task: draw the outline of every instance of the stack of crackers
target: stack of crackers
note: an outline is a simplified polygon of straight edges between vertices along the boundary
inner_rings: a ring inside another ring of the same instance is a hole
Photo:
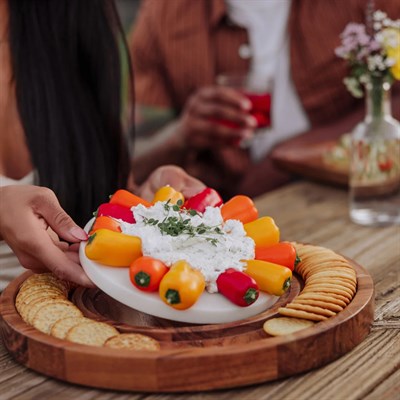
[[[24,321],[40,331],[57,338],[88,345],[139,350],[159,350],[160,346],[157,340],[144,335],[132,333],[121,334],[113,326],[103,322],[95,321],[85,317],[79,309],[68,298],[69,292],[72,287],[70,283],[59,279],[50,273],[32,275],[23,282],[16,297],[15,305],[17,310]]]
[[[301,261],[294,270],[303,278],[304,288],[294,300],[278,310],[280,314],[288,318],[277,318],[267,321],[264,325],[265,331],[272,335],[288,334],[313,325],[314,322],[323,321],[334,316],[341,311],[350,303],[356,292],[357,281],[355,271],[346,259],[332,251],[323,247],[294,243]]]

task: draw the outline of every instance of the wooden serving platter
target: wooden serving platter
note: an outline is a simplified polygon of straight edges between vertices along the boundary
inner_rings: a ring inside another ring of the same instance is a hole
[[[275,164],[281,168],[297,175],[304,176],[319,182],[332,184],[342,186],[348,186],[348,173],[329,164],[324,161],[323,155],[333,147],[338,141],[332,140],[313,142],[309,142],[305,139],[302,141],[300,137],[279,146],[273,151],[271,156]]]
[[[374,314],[374,290],[372,278],[363,268],[354,262],[350,261],[357,274],[357,292],[349,305],[335,316],[306,329],[286,336],[271,337],[261,329],[266,319],[277,316],[277,309],[296,297],[302,289],[302,280],[295,275],[291,290],[270,309],[254,317],[232,323],[208,325],[199,325],[176,323],[147,315],[128,308],[98,290],[76,289],[71,298],[87,317],[112,323],[122,332],[138,332],[151,336],[160,341],[161,350],[156,352],[130,351],[81,345],[55,338],[38,331],[24,322],[15,308],[15,298],[22,283],[31,273],[27,272],[12,282],[2,294],[0,306],[0,325],[3,341],[10,354],[20,363],[43,374],[72,383],[101,388],[153,392],[201,391],[235,387],[269,381],[301,373],[326,364],[349,352],[368,335]]]

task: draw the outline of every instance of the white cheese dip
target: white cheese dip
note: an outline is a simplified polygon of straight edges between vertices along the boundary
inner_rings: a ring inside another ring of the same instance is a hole
[[[221,272],[229,268],[234,268],[242,272],[245,265],[245,260],[254,259],[255,253],[255,245],[253,240],[247,236],[242,223],[237,220],[229,220],[224,222],[221,215],[220,208],[207,207],[204,214],[191,215],[186,211],[175,211],[164,202],[159,202],[148,208],[141,205],[131,208],[137,223],[133,224],[122,222],[121,227],[123,233],[142,238],[142,254],[161,260],[168,266],[180,260],[184,260],[204,275],[208,292],[213,293],[217,292],[216,280]],[[167,220],[169,217],[176,218],[181,227],[182,221],[189,220],[186,224],[195,233],[189,234],[184,231],[176,236],[172,236],[161,229],[157,224]]]

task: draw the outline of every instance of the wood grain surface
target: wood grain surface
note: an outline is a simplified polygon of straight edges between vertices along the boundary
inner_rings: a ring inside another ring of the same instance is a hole
[[[261,215],[272,215],[281,229],[283,239],[312,243],[330,248],[356,261],[365,267],[373,277],[375,283],[376,301],[375,320],[370,335],[350,352],[337,360],[321,368],[296,376],[272,382],[248,386],[243,388],[186,394],[149,394],[92,389],[61,382],[31,371],[15,362],[0,343],[0,397],[7,399],[51,398],[108,399],[216,399],[395,399],[399,392],[400,298],[399,266],[400,254],[399,244],[400,236],[399,227],[367,228],[354,225],[348,221],[347,192],[306,182],[298,182],[258,199],[257,204]],[[287,362],[288,368],[295,368],[295,364],[303,360],[291,360]],[[221,364],[221,374],[225,370]]]

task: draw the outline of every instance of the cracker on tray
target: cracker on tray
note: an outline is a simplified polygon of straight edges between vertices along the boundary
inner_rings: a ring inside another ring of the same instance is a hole
[[[49,334],[54,323],[61,318],[69,316],[74,317],[81,317],[82,313],[74,304],[68,301],[56,301],[55,301],[44,304],[41,306],[32,319],[32,324],[35,328],[44,333]]]
[[[69,330],[73,327],[81,323],[91,321],[91,320],[85,317],[81,316],[67,316],[69,317],[64,317],[57,320],[52,326],[50,331],[50,335],[56,337],[60,339],[65,339],[66,336]]]
[[[65,338],[67,340],[77,343],[95,346],[103,346],[106,341],[110,338],[119,334],[119,332],[112,326],[102,322],[92,321],[86,321],[72,327],[68,332]]]
[[[283,317],[273,318],[268,320],[263,324],[263,328],[266,333],[273,336],[277,336],[290,334],[298,331],[304,329],[308,328],[314,325],[314,322],[309,320],[304,319]]]
[[[160,345],[158,341],[153,338],[146,335],[133,333],[125,333],[109,338],[104,344],[105,348],[106,347],[117,349],[140,350],[152,351],[156,351],[160,349]]]
[[[304,287],[300,294],[291,302],[284,307],[279,308],[279,314],[289,317],[304,319],[312,321],[321,321],[334,316],[345,308],[350,303],[356,292],[357,288],[357,284],[356,273],[348,261],[342,256],[337,254],[332,250],[317,246],[293,243],[300,258],[301,262],[296,266],[295,271],[302,276],[304,283]]]

